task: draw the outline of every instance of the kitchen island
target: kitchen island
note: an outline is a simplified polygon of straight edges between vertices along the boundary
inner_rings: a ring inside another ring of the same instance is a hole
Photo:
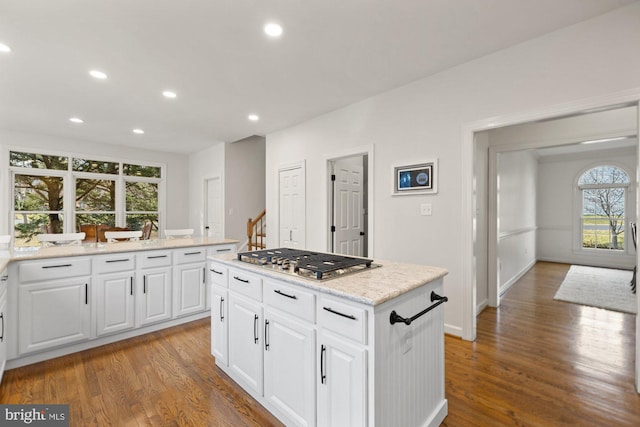
[[[6,368],[17,367],[143,334],[209,316],[210,287],[207,281],[206,256],[236,251],[237,240],[196,237],[191,238],[161,239],[107,243],[96,243],[12,249],[0,252],[0,270],[3,274],[6,291],[0,293],[0,307],[3,335],[0,344],[0,364],[6,357]]]
[[[209,266],[212,288],[212,353],[218,366],[286,425],[327,426],[437,426],[447,415],[447,402],[444,396],[444,321],[442,303],[443,278],[447,273],[446,269],[388,261],[377,261],[372,268],[365,268],[355,273],[320,281],[284,273],[268,262],[265,266],[240,262],[236,253],[210,257]]]

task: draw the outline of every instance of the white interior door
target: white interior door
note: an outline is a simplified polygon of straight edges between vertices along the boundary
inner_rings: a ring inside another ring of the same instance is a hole
[[[221,177],[215,177],[205,180],[205,189],[206,195],[205,200],[206,204],[204,217],[205,223],[204,235],[210,237],[222,239],[224,236],[222,216],[223,211]]]
[[[346,255],[363,256],[364,233],[363,188],[363,160],[362,156],[355,157],[337,160],[334,163],[335,186],[334,221],[335,230],[334,237],[334,252]]]
[[[300,167],[279,170],[279,247],[304,248],[306,244],[305,229],[305,184],[304,169]]]

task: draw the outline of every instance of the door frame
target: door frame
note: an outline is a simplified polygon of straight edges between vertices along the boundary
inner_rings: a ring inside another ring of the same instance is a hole
[[[348,148],[324,155],[325,163],[323,181],[325,184],[323,187],[325,204],[324,217],[320,222],[325,225],[326,234],[324,251],[329,252],[331,245],[331,241],[332,237],[330,229],[331,225],[332,194],[331,189],[331,163],[337,160],[351,157],[367,155],[367,216],[367,257],[371,259],[374,255],[374,205],[374,180],[375,176],[374,169],[374,144]]]
[[[203,216],[200,220],[200,228],[201,236],[208,237],[208,233],[206,232],[206,228],[208,221],[209,208],[208,193],[208,182],[218,179],[220,181],[221,211],[221,220],[222,238],[224,238],[226,234],[225,229],[225,192],[224,179],[223,175],[215,175],[213,176],[207,176],[203,178],[203,185],[202,189],[203,195],[203,208],[202,212]]]
[[[307,237],[306,216],[306,161],[305,159],[281,165],[277,168],[276,179],[276,189],[277,211],[275,215],[276,226],[274,243],[278,248],[280,244],[280,180],[280,173],[284,171],[301,168],[303,183],[302,187],[304,191],[303,197],[304,203],[303,203],[305,211],[302,216],[304,224],[304,231],[303,235],[304,243],[302,246],[306,248]]]
[[[462,303],[463,307],[462,318],[462,338],[473,342],[476,338],[476,287],[474,247],[474,226],[476,219],[474,185],[475,178],[474,163],[476,156],[475,133],[501,127],[557,118],[618,107],[634,105],[640,110],[640,88],[628,90],[571,102],[544,107],[535,110],[489,118],[463,124],[462,129],[462,212],[463,216],[462,251],[463,270]],[[635,378],[636,390],[640,392],[640,314],[636,318],[636,361]],[[640,214],[640,197],[636,198],[636,214]],[[637,167],[640,171],[640,147],[638,151]],[[636,262],[640,261],[640,250],[636,255]],[[637,296],[638,306],[640,306],[640,292]],[[640,190],[636,189],[636,195],[640,194]],[[640,111],[638,121],[640,127]]]

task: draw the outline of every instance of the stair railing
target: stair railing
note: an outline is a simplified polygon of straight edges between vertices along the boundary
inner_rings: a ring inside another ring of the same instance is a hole
[[[266,235],[265,230],[266,227],[265,220],[266,209],[253,219],[249,217],[247,224],[247,231],[248,243],[247,248],[249,251],[257,249],[264,249],[266,246],[265,239]]]

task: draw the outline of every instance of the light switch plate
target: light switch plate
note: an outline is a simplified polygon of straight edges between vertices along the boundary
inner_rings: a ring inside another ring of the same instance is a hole
[[[420,209],[421,215],[426,216],[431,216],[432,214],[432,205],[428,203],[426,203],[420,205]]]

